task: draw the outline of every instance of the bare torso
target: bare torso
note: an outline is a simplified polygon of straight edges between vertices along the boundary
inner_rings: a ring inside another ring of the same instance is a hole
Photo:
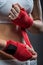
[[[22,38],[20,33],[20,29],[18,30],[16,30],[16,26],[12,24],[8,24],[10,23],[6,24],[0,24],[0,39],[11,40],[20,41],[21,43],[21,38]]]
[[[9,20],[7,20],[8,19],[0,16],[0,39],[4,39],[4,40],[14,40],[14,41],[18,41],[21,42],[22,39],[22,36],[21,36],[20,29],[19,29],[17,31],[16,26],[11,23],[8,23],[9,22]],[[4,20],[3,19],[4,19]],[[6,19],[6,20],[5,20]],[[6,23],[7,22],[7,23]]]

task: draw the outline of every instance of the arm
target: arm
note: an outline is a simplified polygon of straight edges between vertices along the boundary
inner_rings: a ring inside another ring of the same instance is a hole
[[[3,49],[6,47],[6,41],[5,40],[1,40],[0,38],[0,45],[1,51],[0,49],[0,55],[1,59],[6,59],[4,60],[10,59],[14,59],[14,57],[13,56],[8,54],[1,50]]]
[[[10,60],[15,59],[13,56],[8,54],[1,50],[0,51],[0,56],[2,60]]]
[[[29,29],[32,33],[39,33],[39,31],[43,31],[43,23],[41,22],[42,20],[42,12],[40,0],[34,0],[34,6],[32,14],[33,18],[34,19],[33,24]],[[40,23],[41,23],[41,24],[40,25]]]
[[[33,26],[37,27],[39,30],[39,31],[43,32],[43,22],[39,21],[41,20],[36,20],[33,22]]]
[[[42,15],[42,10],[40,0],[34,0],[34,8],[32,14],[34,19],[33,24],[34,27],[38,28],[39,31],[43,32],[43,28]]]
[[[40,31],[38,32],[43,32],[43,22],[40,20],[36,20],[38,19],[34,20],[33,21],[33,26],[32,24],[31,28],[34,27]],[[30,17],[33,18],[31,14],[30,13]]]
[[[34,2],[34,6],[33,10],[32,15],[35,21],[36,20],[42,20],[42,10],[40,0],[33,0]]]

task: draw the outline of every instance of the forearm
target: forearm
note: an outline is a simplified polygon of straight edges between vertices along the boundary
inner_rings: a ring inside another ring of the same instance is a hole
[[[43,29],[43,22],[39,21],[41,20],[36,20],[33,22],[33,26],[34,26],[40,30],[38,31],[41,31],[42,33]]]
[[[35,20],[33,20],[33,24],[32,24],[31,28],[34,27],[40,31],[43,32],[43,22],[41,20],[37,19]],[[33,18],[31,14],[29,14],[31,18]]]
[[[35,21],[37,19],[42,20],[42,12],[40,0],[34,0],[34,6],[32,14]]]
[[[14,57],[8,54],[3,51],[0,50],[0,56],[2,59],[3,60],[9,60],[14,59]]]
[[[37,4],[38,10],[39,14],[38,12],[39,16],[39,19],[42,20],[42,10],[40,0],[37,0]]]

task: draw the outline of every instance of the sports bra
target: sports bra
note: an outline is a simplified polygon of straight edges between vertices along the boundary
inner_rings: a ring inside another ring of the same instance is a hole
[[[6,23],[7,22],[7,20],[5,20],[6,16],[8,15],[11,9],[12,6],[12,4],[15,4],[17,3],[22,7],[28,12],[31,13],[33,9],[33,0],[0,0],[0,13],[1,15],[0,16],[2,15],[2,17],[0,18],[0,23]],[[4,20],[1,19],[3,16]],[[5,17],[4,16],[5,16]],[[5,21],[4,21],[5,20]]]

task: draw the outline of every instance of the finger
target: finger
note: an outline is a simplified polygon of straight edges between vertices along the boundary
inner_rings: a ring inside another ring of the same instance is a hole
[[[19,13],[20,11],[20,9],[18,5],[14,5],[13,7],[16,11],[17,12]]]
[[[26,48],[32,52],[33,51],[32,48],[31,48],[27,45],[26,44]]]
[[[14,5],[18,5],[18,6],[21,10],[22,7],[17,3]]]
[[[29,60],[36,60],[37,58],[37,53],[36,55],[32,55],[32,58]]]
[[[32,58],[33,59],[37,59],[37,55],[33,55]]]
[[[13,18],[10,14],[9,17],[12,21],[13,20],[16,18]]]
[[[12,8],[11,11],[13,14],[14,15],[16,16],[18,14],[14,8]]]
[[[30,48],[27,44],[26,47],[34,56],[36,53],[33,48]]]
[[[26,48],[31,51],[32,51],[32,47],[31,49],[27,44],[26,47]]]
[[[21,10],[22,7],[17,3],[15,4],[13,4],[12,7],[14,7],[14,5],[18,5],[18,6]]]
[[[13,16],[13,19],[15,15],[11,12],[13,11],[10,11],[9,16],[10,14],[12,18]]]

